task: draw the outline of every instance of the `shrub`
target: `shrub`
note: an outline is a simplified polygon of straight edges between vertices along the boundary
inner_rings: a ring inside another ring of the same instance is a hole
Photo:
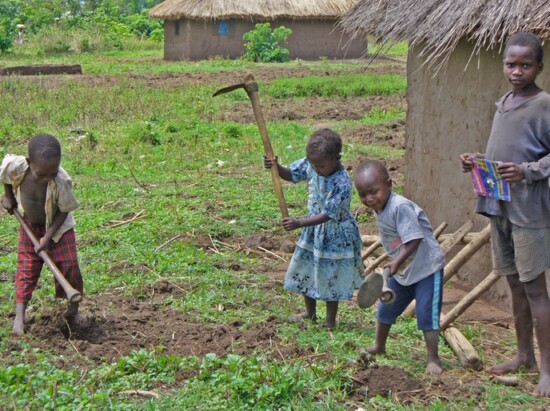
[[[255,25],[255,29],[248,32],[243,35],[243,39],[247,41],[245,45],[246,51],[243,57],[247,60],[258,62],[284,62],[289,60],[289,50],[282,46],[291,34],[292,30],[283,26],[278,27],[272,30],[270,23],[259,23]]]
[[[7,21],[0,21],[0,53],[4,53],[10,50],[13,46],[13,42],[15,38],[16,32],[13,26],[14,25]]]

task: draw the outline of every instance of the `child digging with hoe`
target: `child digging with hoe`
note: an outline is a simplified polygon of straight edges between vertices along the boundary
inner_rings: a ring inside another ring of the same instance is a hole
[[[24,334],[25,312],[37,283],[43,264],[42,260],[38,253],[44,249],[72,286],[82,294],[83,284],[77,258],[77,252],[74,228],[75,224],[71,211],[75,210],[79,205],[72,192],[72,181],[66,172],[60,167],[61,157],[61,146],[56,138],[46,133],[31,138],[28,145],[28,157],[7,154],[0,167],[0,179],[4,185],[5,194],[2,200],[3,207],[11,214],[17,209],[19,200],[24,210],[24,219],[39,240],[39,246],[35,248],[22,226],[20,232],[18,252],[18,265],[15,277],[16,314],[11,335],[20,335]],[[70,302],[65,317],[72,322],[80,322],[82,318],[78,311],[79,303]],[[56,297],[64,299],[65,293],[56,280]]]
[[[435,375],[443,373],[441,363],[438,355],[439,321],[442,303],[444,257],[438,243],[433,234],[429,220],[423,210],[414,203],[404,197],[392,192],[392,181],[386,168],[381,162],[374,160],[367,160],[360,163],[355,172],[354,183],[362,203],[373,210],[382,245],[391,260],[386,266],[392,271],[386,285],[395,292],[396,298],[393,304],[378,303],[375,345],[360,351],[360,356],[365,360],[371,355],[385,353],[387,340],[391,326],[412,301],[416,299],[416,315],[419,329],[423,331],[428,355],[426,372]],[[397,274],[399,269],[410,256],[410,262],[402,273]]]
[[[506,276],[511,292],[518,351],[514,358],[502,364],[493,366],[486,370],[491,373],[500,374],[515,372],[521,368],[531,372],[537,372],[537,364],[534,351],[533,326],[536,334],[540,351],[541,364],[539,381],[534,390],[535,395],[550,397],[550,302],[547,290],[545,271],[550,265],[550,191],[548,179],[550,175],[550,96],[536,85],[535,80],[543,68],[543,51],[540,40],[531,33],[520,32],[510,37],[504,50],[503,69],[505,77],[511,84],[513,89],[496,102],[497,108],[485,154],[465,153],[460,156],[464,173],[472,170],[472,159],[477,157],[500,162],[498,170],[502,177],[510,183],[510,202],[483,197],[477,198],[475,211],[490,218],[491,226],[491,242],[494,272],[498,275]]]
[[[306,157],[292,163],[289,168],[279,165],[275,159],[263,157],[266,169],[276,165],[282,179],[293,182],[308,181],[309,193],[307,218],[285,218],[282,223],[285,230],[303,229],[286,274],[285,289],[304,295],[305,312],[291,316],[289,320],[293,322],[303,322],[306,318],[313,321],[317,319],[316,304],[317,300],[326,300],[326,317],[324,326],[332,330],[336,324],[336,318],[339,300],[351,299],[354,291],[362,283],[363,267],[361,256],[362,244],[356,222],[350,211],[352,187],[350,177],[341,163],[342,139],[337,133],[329,129],[317,130],[310,138],[306,150]]]

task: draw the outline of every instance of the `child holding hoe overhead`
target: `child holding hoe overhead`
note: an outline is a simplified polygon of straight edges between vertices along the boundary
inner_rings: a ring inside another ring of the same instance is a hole
[[[363,269],[361,254],[362,244],[355,219],[350,211],[352,187],[350,177],[341,162],[342,139],[337,133],[329,129],[322,129],[313,133],[308,142],[306,150],[306,157],[292,163],[289,168],[280,165],[273,159],[264,157],[264,166],[269,169],[276,164],[281,178],[293,182],[308,181],[309,192],[307,217],[299,218],[285,218],[282,223],[285,230],[303,229],[286,275],[285,289],[304,295],[305,312],[291,316],[289,320],[295,322],[303,322],[306,318],[313,321],[317,319],[316,304],[317,300],[326,301],[326,318],[324,326],[331,330],[335,327],[338,305],[338,301],[352,298],[354,290],[362,283]]]
[[[79,205],[72,192],[72,181],[66,172],[60,167],[61,157],[61,146],[56,138],[46,133],[31,138],[28,145],[28,157],[7,154],[0,167],[0,179],[4,185],[5,194],[2,200],[3,207],[11,214],[18,208],[18,200],[24,210],[24,219],[39,240],[39,245],[36,250],[22,226],[20,230],[18,253],[18,265],[15,277],[16,313],[12,331],[13,336],[24,334],[25,312],[37,283],[43,264],[42,260],[38,253],[44,249],[72,286],[82,294],[83,284],[77,258],[77,252],[74,228],[75,224],[71,211],[75,210]],[[72,321],[81,321],[78,303],[70,302],[65,316]],[[64,291],[56,280],[56,297],[61,298],[65,297]]]
[[[478,196],[475,211],[490,218],[491,226],[491,242],[494,272],[498,275],[506,276],[511,292],[518,351],[514,358],[504,363],[490,367],[487,371],[496,374],[515,372],[522,368],[534,373],[538,369],[534,351],[533,326],[537,337],[541,362],[539,382],[533,391],[535,395],[550,397],[550,301],[547,289],[545,269],[550,267],[550,190],[549,186],[550,166],[550,96],[536,85],[535,80],[543,68],[543,51],[540,40],[531,33],[520,32],[511,36],[505,47],[503,65],[504,76],[510,83],[513,89],[496,102],[497,108],[485,154],[465,153],[460,156],[464,173],[472,170],[472,159],[477,157],[500,162],[498,170],[503,178],[510,183],[510,202]]]
[[[386,168],[381,162],[374,160],[367,160],[360,163],[355,172],[354,183],[361,202],[373,210],[382,245],[391,260],[386,266],[391,272],[386,285],[395,292],[395,303],[386,305],[380,301],[378,308],[375,345],[360,351],[361,357],[385,353],[387,340],[391,326],[412,301],[416,299],[416,314],[419,329],[423,331],[428,357],[426,372],[430,374],[442,374],[442,367],[438,354],[439,322],[442,303],[444,257],[425,212],[416,204],[392,191],[392,181]],[[402,272],[398,273],[399,269],[410,256],[410,261]],[[358,302],[362,299],[363,286],[358,295]]]

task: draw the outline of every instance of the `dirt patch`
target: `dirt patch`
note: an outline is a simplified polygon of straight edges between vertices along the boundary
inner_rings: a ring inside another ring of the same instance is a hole
[[[0,68],[0,76],[15,75],[23,75],[27,76],[34,75],[34,76],[41,75],[65,75],[82,74],[82,69],[79,64],[73,65],[63,65],[49,64],[47,65],[31,65],[19,66]]]
[[[360,120],[373,110],[385,111],[398,109],[405,110],[406,103],[404,96],[396,95],[386,96],[354,97],[345,98],[339,97],[324,97],[314,96],[306,98],[280,99],[262,99],[262,108],[266,121],[305,120],[315,127],[329,127],[333,123],[343,120]],[[230,121],[242,123],[251,123],[256,121],[249,101],[234,103],[230,109],[222,110],[216,120],[223,121]],[[341,133],[347,139],[349,134],[346,129]],[[382,140],[388,140],[384,136],[380,136]],[[372,139],[376,134],[372,131]],[[322,124],[317,120],[323,120]]]
[[[363,369],[359,370],[352,378],[352,383],[351,400],[362,401],[376,396],[389,397],[397,397],[403,400],[406,394],[418,393],[423,389],[424,383],[410,375],[402,369],[372,364]]]
[[[143,348],[150,350],[162,345],[162,354],[187,356],[192,355],[202,356],[208,353],[215,353],[220,356],[232,353],[248,356],[252,355],[256,350],[271,351],[277,356],[291,357],[299,354],[299,350],[293,345],[283,345],[274,332],[280,320],[271,316],[261,323],[251,325],[245,328],[238,322],[231,324],[212,324],[198,323],[167,306],[165,301],[168,297],[183,298],[185,290],[177,285],[162,280],[151,286],[141,295],[130,297],[115,293],[110,293],[87,297],[82,304],[83,311],[89,315],[86,322],[80,325],[69,325],[63,318],[63,307],[59,306],[52,312],[47,311],[38,317],[31,319],[25,339],[34,347],[47,351],[54,350],[60,355],[64,355],[66,367],[73,369],[75,364],[84,364],[88,360],[96,363],[113,362],[135,350]],[[11,342],[11,350],[18,349],[17,339]]]
[[[133,74],[112,76],[102,75],[92,75],[84,74],[77,77],[69,76],[49,76],[41,80],[29,78],[29,81],[40,81],[41,87],[50,88],[56,88],[64,82],[76,80],[99,87],[112,87],[120,83],[122,77],[126,79],[131,83],[141,83],[154,88],[165,89],[171,89],[196,85],[216,85],[222,87],[242,82],[246,74],[243,70],[231,70],[227,71],[204,73],[181,73]],[[332,76],[350,74],[398,74],[405,75],[407,62],[395,60],[390,63],[386,61],[381,65],[376,64],[360,66],[352,69],[336,69],[331,67],[315,66],[304,66],[291,68],[283,66],[279,67],[271,65],[264,67],[258,65],[253,68],[255,79],[263,84],[268,84],[275,79],[283,77],[293,77],[302,78],[308,76]],[[165,64],[178,64],[166,62]]]

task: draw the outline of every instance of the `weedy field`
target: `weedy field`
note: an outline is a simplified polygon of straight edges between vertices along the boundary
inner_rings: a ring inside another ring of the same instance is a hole
[[[386,356],[366,365],[358,362],[357,350],[373,342],[375,310],[360,310],[353,301],[341,304],[338,327],[330,332],[317,323],[302,328],[285,320],[302,307],[301,297],[283,291],[284,272],[299,232],[284,233],[269,174],[262,166],[263,149],[248,97],[242,90],[214,98],[213,91],[241,81],[251,71],[260,85],[260,97],[274,149],[284,165],[304,156],[307,136],[318,127],[330,127],[341,133],[345,142],[343,160],[350,173],[362,157],[384,159],[400,191],[404,174],[405,56],[380,57],[368,66],[366,61],[328,61],[257,64],[217,59],[200,62],[164,62],[160,50],[92,55],[58,55],[31,59],[33,63],[81,63],[83,76],[0,77],[0,154],[25,154],[27,137],[46,131],[60,138],[64,151],[62,164],[72,177],[81,206],[75,213],[80,262],[86,286],[83,307],[90,320],[80,328],[70,328],[62,318],[64,302],[54,300],[52,275],[45,269],[28,311],[27,333],[22,339],[10,337],[14,301],[13,280],[17,257],[17,221],[7,214],[0,214],[0,409],[160,409],[301,409],[332,410],[385,409],[391,410],[544,409],[548,402],[528,395],[538,376],[520,375],[520,388],[495,385],[487,374],[464,371],[442,338],[439,345],[446,372],[440,377],[424,376],[425,347],[414,320],[402,320],[393,328]],[[486,306],[460,319],[461,328],[487,362],[495,362],[512,354],[515,340],[508,315]],[[284,184],[291,215],[303,216],[307,208],[307,186]],[[371,218],[354,196],[352,206],[364,234],[375,234]],[[2,66],[30,64],[31,58],[11,57],[0,60]],[[459,291],[447,289],[450,300]],[[492,312],[490,320],[480,314]]]

